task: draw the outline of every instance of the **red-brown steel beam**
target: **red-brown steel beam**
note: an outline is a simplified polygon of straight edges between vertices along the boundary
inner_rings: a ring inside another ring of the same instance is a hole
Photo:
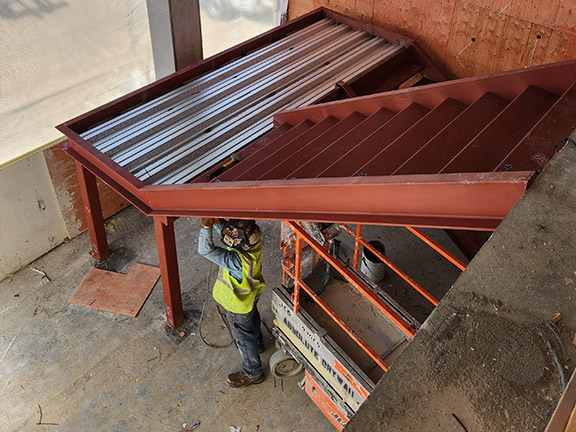
[[[142,198],[153,210],[152,215],[204,217],[204,216],[285,220],[325,221],[343,223],[352,223],[480,230],[494,230],[520,198],[533,174],[532,172],[499,172],[495,173],[480,173],[378,177],[354,177],[350,178],[254,181],[200,184],[147,186],[140,191]]]
[[[79,184],[92,245],[91,255],[100,262],[108,257],[109,253],[109,249],[104,224],[104,220],[98,191],[97,187],[96,176],[77,161],[75,161]]]
[[[183,320],[183,313],[177,257],[177,253],[174,229],[174,221],[178,218],[158,216],[154,216],[154,221],[156,236],[156,240],[158,252],[166,314],[166,319],[169,325],[176,328]]]
[[[417,103],[428,108],[434,108],[448,97],[469,105],[473,103],[487,92],[491,92],[501,97],[513,99],[530,85],[537,87],[555,94],[562,94],[576,79],[576,59],[551,65],[545,65],[519,70],[510,71],[478,77],[440,82],[423,87],[405,89],[339,101],[337,104],[333,103],[314,105],[277,113],[273,116],[275,124],[287,123],[296,124],[306,119],[318,122],[331,115],[341,119],[353,112],[359,112],[365,115],[369,115],[382,108],[386,108],[396,112],[404,109],[412,103]]]
[[[139,195],[140,189],[131,184],[123,177],[108,166],[104,164],[99,163],[89,156],[87,158],[81,153],[68,146],[62,146],[63,150],[71,156],[76,161],[93,173],[101,180],[122,196],[145,214],[148,214],[153,210],[142,201]]]

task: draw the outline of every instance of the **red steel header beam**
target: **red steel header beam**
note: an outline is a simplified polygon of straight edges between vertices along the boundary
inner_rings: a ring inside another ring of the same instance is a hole
[[[473,230],[494,230],[523,194],[533,172],[501,172],[496,173],[443,174],[321,179],[302,179],[200,184],[147,186],[140,190],[140,197],[152,210],[153,215],[202,217],[207,216],[230,218],[321,221],[326,222],[428,227]]]

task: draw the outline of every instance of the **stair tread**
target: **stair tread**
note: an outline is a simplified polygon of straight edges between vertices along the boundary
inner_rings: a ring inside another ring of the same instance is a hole
[[[457,155],[440,171],[444,173],[471,172],[492,172],[499,163],[508,153],[542,117],[558,97],[553,94],[535,86],[530,86],[518,96]]]
[[[527,171],[538,170],[543,168],[556,152],[555,144],[568,136],[570,131],[574,129],[574,112],[576,112],[576,83],[574,83],[556,102],[550,110],[532,130],[527,135],[505,158],[495,170],[502,171],[514,170]]]
[[[293,173],[301,167],[301,165],[313,157],[348,131],[353,128],[367,118],[358,112],[354,112],[345,118],[341,120],[325,131],[314,139],[298,147],[292,146],[286,149],[286,158],[263,175],[259,177],[260,180],[271,179],[277,179],[293,177]]]
[[[412,103],[397,114],[368,137],[350,150],[321,173],[319,177],[345,177],[352,176],[362,166],[383,148],[393,141],[415,122],[422,118],[429,110],[423,106],[416,103]]]
[[[241,176],[244,172],[249,171],[261,163],[261,161],[280,149],[294,139],[300,136],[316,124],[310,120],[305,120],[290,129],[279,137],[270,142],[241,162],[234,166],[217,178],[221,181],[227,181],[234,180]]]
[[[492,93],[486,93],[472,104],[419,150],[398,169],[394,173],[395,175],[416,174],[432,174],[437,173],[469,142],[491,121],[500,113],[510,101]]]
[[[283,123],[271,131],[258,139],[250,145],[244,148],[236,153],[242,162],[243,161],[247,160],[253,155],[270,143],[278,138],[287,134],[293,127],[291,124]],[[216,164],[211,166],[188,183],[201,183],[206,182],[208,175],[213,172],[227,160],[220,161]],[[228,173],[230,170],[238,165],[238,163],[227,170],[220,175],[211,180],[213,181],[217,179],[221,181],[222,176]]]
[[[327,146],[310,159],[291,175],[297,178],[309,178],[318,176],[318,175],[355,146],[392,118],[396,113],[385,108],[383,108],[368,117],[355,127]]]
[[[254,180],[258,179],[270,170],[287,159],[290,155],[316,138],[334,125],[340,121],[335,117],[329,116],[311,127],[300,135],[291,140],[259,161],[259,163],[235,178],[235,180]]]
[[[375,176],[389,175],[398,168],[421,147],[438,133],[468,106],[448,97],[410,128],[403,134],[383,149],[362,167],[358,169],[356,174]]]

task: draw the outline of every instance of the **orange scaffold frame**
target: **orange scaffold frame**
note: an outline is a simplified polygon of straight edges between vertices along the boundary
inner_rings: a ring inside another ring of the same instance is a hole
[[[321,257],[325,260],[335,269],[352,285],[383,313],[401,330],[410,338],[413,338],[417,330],[392,308],[378,297],[355,272],[350,271],[347,267],[308,234],[299,223],[292,221],[285,221],[286,225],[293,229],[296,235],[294,272],[284,262],[282,264],[284,275],[290,277],[294,282],[294,290],[292,298],[294,313],[298,313],[300,305],[300,293],[303,289],[349,336],[356,343],[386,372],[389,368],[388,364],[381,358],[301,279],[301,261],[303,242],[307,244]],[[437,307],[439,301],[435,298],[361,236],[362,230],[362,225],[357,225],[356,232],[346,225],[340,224],[341,228],[354,237],[355,243],[354,249],[353,270],[359,269],[360,245],[370,251],[432,304]],[[453,255],[418,228],[406,226],[407,229],[462,271],[466,270],[466,264]]]

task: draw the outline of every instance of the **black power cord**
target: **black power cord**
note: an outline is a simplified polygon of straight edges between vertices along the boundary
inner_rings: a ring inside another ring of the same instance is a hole
[[[217,306],[217,310],[231,338],[231,340],[228,344],[222,345],[215,344],[207,341],[202,333],[202,325],[205,309],[207,304],[209,300],[210,286],[210,281],[212,270],[213,264],[214,263],[210,262],[207,279],[207,283],[206,296],[203,305],[201,313],[198,331],[201,339],[207,346],[218,349],[227,348],[234,343],[234,338],[231,331],[228,321],[225,315],[221,310],[219,306]]]

